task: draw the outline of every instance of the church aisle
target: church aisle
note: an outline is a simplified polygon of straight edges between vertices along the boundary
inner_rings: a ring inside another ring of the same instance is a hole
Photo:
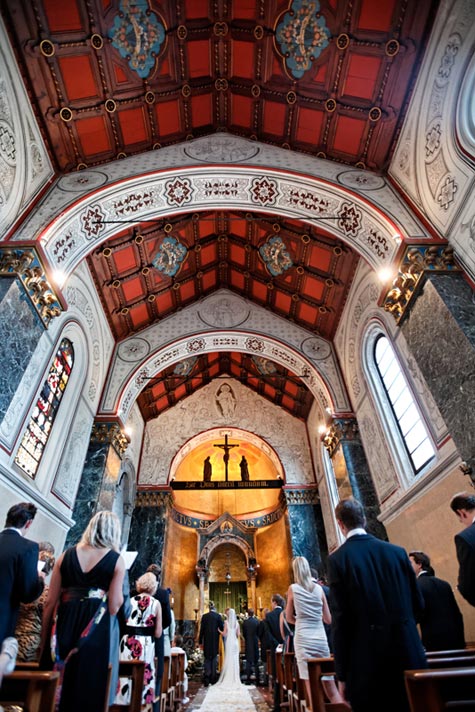
[[[186,709],[191,712],[270,712],[271,707],[267,702],[260,690],[253,686],[244,687],[243,689],[235,692],[228,690],[222,691],[218,688],[200,686],[197,691],[195,696],[191,703]]]

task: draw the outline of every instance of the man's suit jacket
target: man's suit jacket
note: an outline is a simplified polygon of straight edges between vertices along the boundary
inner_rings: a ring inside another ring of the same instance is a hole
[[[266,615],[266,621],[268,626],[269,636],[269,646],[273,651],[278,645],[283,643],[283,639],[281,635],[280,628],[280,615],[282,611],[282,607],[278,606],[271,611]]]
[[[257,662],[259,658],[258,639],[257,631],[259,626],[259,620],[254,616],[244,619],[243,626],[243,636],[245,643],[245,659],[249,662],[253,663]]]
[[[424,605],[409,558],[404,549],[380,540],[369,534],[351,536],[328,560],[333,646],[337,678],[347,683],[347,694],[355,712],[391,711],[398,712],[408,709],[404,686],[403,670],[426,667],[425,655],[415,621]]]
[[[29,603],[39,597],[43,590],[44,584],[43,580],[39,577],[37,568],[39,551],[38,544],[26,539],[13,529],[6,529],[0,533],[0,645],[5,638],[14,634],[17,616],[20,603]]]
[[[203,644],[204,657],[208,659],[213,659],[218,655],[219,645],[219,631],[223,631],[224,627],[224,623],[222,618],[215,610],[211,610],[202,616],[199,637],[199,644]]]
[[[417,581],[424,600],[424,609],[419,620],[421,631],[422,643],[427,651],[460,649],[465,647],[463,618],[454,596],[452,589],[449,583],[433,576],[423,573],[418,576]]]
[[[459,568],[458,589],[463,597],[473,606],[475,606],[475,524],[473,524],[463,530],[455,536],[455,542]]]
[[[162,614],[162,628],[164,629],[169,627],[171,623],[171,610],[170,606],[169,593],[167,589],[162,588],[158,588],[154,596],[161,604]]]

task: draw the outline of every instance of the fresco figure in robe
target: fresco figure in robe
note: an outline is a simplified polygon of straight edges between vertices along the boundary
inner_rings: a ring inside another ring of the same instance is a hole
[[[249,473],[248,464],[247,460],[245,456],[242,456],[242,458],[240,462],[241,478],[242,481],[249,481]]]
[[[204,461],[203,470],[203,479],[206,483],[207,482],[211,481],[212,473],[212,465],[210,461],[210,456],[207,456]]]

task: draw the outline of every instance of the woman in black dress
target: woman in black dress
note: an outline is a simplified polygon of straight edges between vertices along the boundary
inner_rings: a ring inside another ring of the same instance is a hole
[[[118,668],[118,624],[116,615],[123,601],[122,589],[125,569],[124,562],[119,553],[121,530],[120,523],[116,515],[110,512],[103,511],[96,514],[89,523],[78,545],[67,550],[60,556],[54,568],[43,620],[43,640],[47,645],[55,610],[57,605],[56,642],[56,660],[66,661],[59,708],[60,712],[103,712],[106,700],[108,664],[112,663],[112,674],[109,701],[113,701],[116,689]],[[107,599],[102,617],[97,620],[103,597],[107,592]],[[95,622],[89,635],[85,635],[85,630],[95,617]]]

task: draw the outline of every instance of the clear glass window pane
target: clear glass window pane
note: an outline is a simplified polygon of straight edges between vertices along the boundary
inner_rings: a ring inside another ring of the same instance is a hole
[[[417,449],[413,452],[411,456],[413,461],[416,472],[422,468],[426,464],[434,457],[435,453],[428,439],[425,439]]]

